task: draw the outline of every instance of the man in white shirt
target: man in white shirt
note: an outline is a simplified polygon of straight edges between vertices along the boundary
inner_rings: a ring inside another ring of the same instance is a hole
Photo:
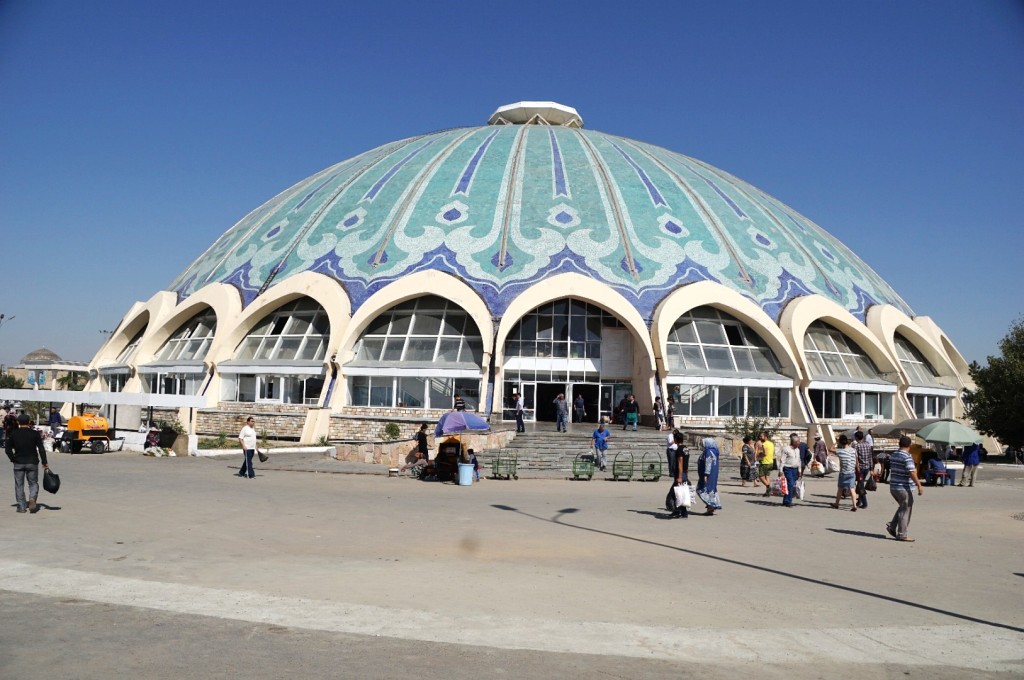
[[[243,462],[237,476],[254,479],[253,460],[257,444],[257,434],[254,428],[255,421],[253,417],[248,417],[238,436],[244,456]]]
[[[525,403],[522,395],[518,395],[514,393],[513,397],[515,400],[515,415],[517,427],[517,433],[525,433],[526,430],[524,420]]]

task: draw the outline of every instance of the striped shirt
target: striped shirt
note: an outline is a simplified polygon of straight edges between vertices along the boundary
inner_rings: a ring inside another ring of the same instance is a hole
[[[855,451],[850,448],[837,448],[835,452],[840,462],[840,474],[853,474],[855,471],[857,456]]]
[[[854,447],[857,457],[857,464],[860,469],[863,470],[871,469],[873,465],[872,446],[867,441],[863,440],[854,443]]]
[[[900,450],[890,454],[889,458],[890,466],[890,489],[898,488],[910,491],[914,488],[914,483],[910,476],[911,471],[916,471],[916,467],[912,456],[906,451]]]

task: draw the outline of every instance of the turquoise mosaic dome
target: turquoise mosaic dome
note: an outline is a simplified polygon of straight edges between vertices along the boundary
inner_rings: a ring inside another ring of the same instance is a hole
[[[890,303],[911,316],[913,312],[889,285],[839,240],[788,206],[743,181],[704,162],[646,143],[583,128],[578,117],[555,126],[539,116],[521,125],[495,114],[492,125],[445,130],[389,143],[342,162],[296,184],[245,216],[177,277],[170,287],[181,300],[214,281],[234,285],[247,305],[271,285],[304,271],[319,272],[340,282],[356,309],[379,288],[419,270],[439,270],[460,278],[480,294],[496,318],[521,291],[558,273],[575,272],[602,281],[623,295],[649,320],[656,305],[677,287],[703,280],[715,281],[745,295],[777,320],[789,299],[819,293],[863,319],[869,305]]]

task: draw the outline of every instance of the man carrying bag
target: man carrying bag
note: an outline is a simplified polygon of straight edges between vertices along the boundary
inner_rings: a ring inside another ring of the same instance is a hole
[[[17,512],[22,513],[29,512],[34,513],[38,512],[37,500],[38,492],[38,472],[40,459],[45,470],[49,470],[46,454],[41,435],[38,431],[30,427],[30,418],[26,413],[17,417],[19,427],[8,435],[5,446],[5,451],[13,466],[17,507]],[[27,479],[29,492],[27,503],[24,488]]]

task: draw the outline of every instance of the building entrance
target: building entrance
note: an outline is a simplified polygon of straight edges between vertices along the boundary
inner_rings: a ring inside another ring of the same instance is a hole
[[[571,385],[571,395],[567,393],[567,399],[570,399],[572,405],[578,396],[582,396],[585,404],[585,415],[582,422],[596,423],[600,412],[599,405],[599,398],[600,386],[595,384],[578,383]],[[571,410],[572,416],[572,422],[575,422],[575,412]]]

